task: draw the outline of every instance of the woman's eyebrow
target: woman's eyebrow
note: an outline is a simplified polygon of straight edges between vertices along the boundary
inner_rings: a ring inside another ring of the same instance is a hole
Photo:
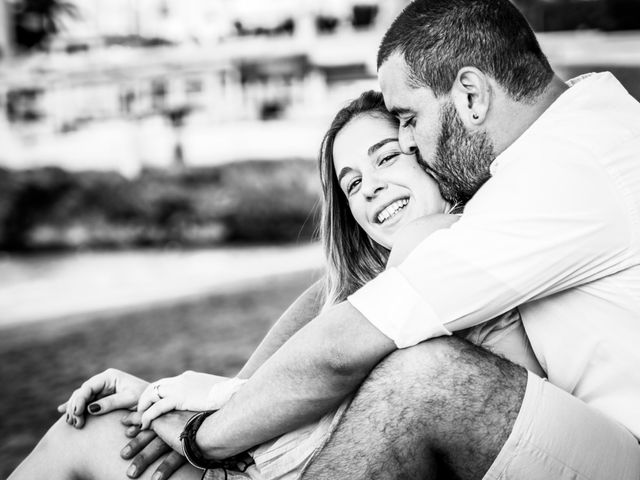
[[[340,172],[338,176],[338,181],[340,184],[343,178],[343,177],[352,171],[354,170],[350,167],[344,167]]]
[[[387,138],[380,141],[376,143],[370,147],[369,148],[366,155],[370,156],[377,150],[386,144],[392,142],[397,142],[399,138],[395,137],[390,137],[392,138]]]

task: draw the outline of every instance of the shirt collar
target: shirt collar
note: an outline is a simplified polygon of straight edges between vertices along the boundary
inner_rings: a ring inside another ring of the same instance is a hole
[[[604,88],[609,89],[612,83],[620,84],[610,72],[604,72],[598,73],[590,72],[571,79],[565,82],[570,88],[563,92],[537,120],[531,125],[527,131],[510,146],[493,160],[490,166],[490,173],[492,177],[499,169],[499,168],[506,163],[511,156],[507,153],[513,150],[512,147],[522,142],[549,113],[559,108],[567,108],[578,94],[580,96],[584,95],[583,88],[595,88],[600,89]],[[595,86],[594,84],[602,82],[605,85]]]

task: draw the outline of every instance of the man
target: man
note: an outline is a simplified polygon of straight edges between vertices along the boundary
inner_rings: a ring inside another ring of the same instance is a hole
[[[337,430],[308,469],[305,478],[429,478],[438,474],[466,478],[640,478],[640,353],[640,107],[610,74],[597,74],[565,85],[553,73],[526,21],[507,0],[427,0],[411,3],[392,24],[383,41],[378,56],[379,80],[388,108],[400,117],[400,145],[406,152],[417,148],[449,200],[468,202],[463,218],[449,230],[438,232],[421,243],[402,264],[385,272],[350,298],[306,325],[260,368],[223,409],[207,418],[197,432],[196,443],[206,458],[223,458],[248,448],[245,437],[270,439],[334,408],[364,381]],[[482,350],[446,336],[454,331],[481,323],[518,305],[532,345],[548,375],[549,383]]]

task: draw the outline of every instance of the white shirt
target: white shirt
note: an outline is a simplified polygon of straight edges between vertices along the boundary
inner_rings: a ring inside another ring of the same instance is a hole
[[[352,305],[401,348],[486,321],[518,305],[531,343],[551,382],[607,413],[640,437],[640,106],[610,73],[581,77],[546,110],[533,125],[492,163],[492,176],[467,205],[461,220],[448,229],[439,231],[424,240],[400,266],[387,271],[348,298]]]

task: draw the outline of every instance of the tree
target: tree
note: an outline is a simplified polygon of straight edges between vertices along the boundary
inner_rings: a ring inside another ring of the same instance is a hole
[[[61,20],[64,16],[77,17],[78,13],[76,5],[68,0],[14,0],[10,4],[13,27],[14,31],[13,39],[18,50],[22,51],[45,48],[53,36],[59,32],[61,27]]]

